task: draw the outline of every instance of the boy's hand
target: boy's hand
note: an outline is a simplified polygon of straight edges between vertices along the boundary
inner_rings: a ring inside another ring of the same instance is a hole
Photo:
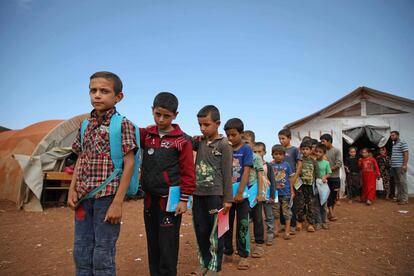
[[[180,201],[177,206],[175,214],[175,216],[180,215],[186,212],[187,210],[187,202],[181,201]]]
[[[266,201],[265,196],[261,194],[257,196],[257,201],[258,203]]]
[[[294,189],[291,191],[291,198],[293,199],[296,195]]]
[[[232,203],[226,202],[223,204],[223,213],[226,214],[227,214],[227,213],[230,209],[232,205]]]
[[[68,196],[68,198],[67,203],[70,208],[74,210],[76,205],[78,201],[78,198],[76,190],[72,189],[69,189]]]
[[[106,214],[104,221],[112,224],[118,224],[121,222],[122,216],[122,203],[119,203],[114,201],[110,206]]]
[[[236,203],[237,202],[242,202],[244,200],[243,195],[244,194],[237,193],[234,199]]]

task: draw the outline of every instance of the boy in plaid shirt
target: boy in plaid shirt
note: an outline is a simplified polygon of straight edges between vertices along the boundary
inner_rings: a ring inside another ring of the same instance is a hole
[[[124,118],[121,125],[122,139],[122,149],[124,164],[123,173],[113,179],[99,192],[93,198],[85,199],[86,195],[99,186],[110,176],[114,169],[110,154],[109,133],[109,126],[111,118],[116,112],[115,105],[123,99],[122,83],[118,76],[110,72],[97,72],[90,77],[89,93],[93,109],[81,143],[80,131],[72,146],[74,152],[79,156],[76,163],[72,181],[69,189],[68,204],[75,212],[74,258],[76,269],[76,275],[116,275],[115,258],[115,246],[119,235],[123,200],[128,189],[130,180],[133,173],[134,159],[134,152],[137,148],[135,133],[135,128],[131,122]]]

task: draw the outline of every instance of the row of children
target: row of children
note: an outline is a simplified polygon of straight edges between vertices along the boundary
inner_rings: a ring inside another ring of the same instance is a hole
[[[327,217],[334,221],[333,209],[339,187],[336,172],[341,165],[329,134],[323,135],[320,142],[316,147],[317,160],[311,159],[312,147],[309,141],[303,141],[300,150],[290,145],[290,131],[285,129],[279,132],[280,145],[272,146],[273,161],[267,164],[263,158],[267,150],[263,143],[255,143],[254,132],[244,130],[243,122],[237,118],[228,120],[224,126],[227,138],[219,134],[220,114],[218,109],[211,105],[203,107],[196,115],[203,137],[189,137],[172,121],[177,117],[178,100],[172,93],[162,92],[155,97],[152,108],[155,125],[138,130],[128,119],[123,118],[120,129],[123,167],[118,174],[111,156],[111,119],[118,114],[114,106],[123,99],[122,83],[118,76],[109,72],[97,72],[90,77],[89,93],[93,109],[86,128],[80,132],[73,144],[73,150],[78,155],[68,197],[68,205],[75,210],[74,258],[77,275],[116,275],[115,246],[119,236],[123,202],[134,170],[134,153],[142,150],[141,185],[145,193],[144,212],[150,275],[176,275],[178,258],[181,217],[186,212],[189,195],[193,195],[193,218],[198,247],[200,266],[193,274],[198,275],[216,275],[221,269],[223,254],[228,258],[233,254],[233,223],[236,217],[236,248],[239,256],[238,269],[249,269],[248,256],[261,257],[264,252],[264,229],[262,213],[264,209],[268,245],[272,244],[274,234],[279,232],[280,224],[284,224],[284,238],[289,239],[295,228],[300,231],[306,218],[308,223],[307,230],[311,232],[320,227],[327,229]],[[326,216],[326,203],[321,204],[315,188],[317,178],[330,187],[331,193],[327,203],[329,210]],[[170,187],[180,187],[180,200],[174,213],[166,210]],[[225,213],[229,212],[230,230],[222,237],[218,237],[218,214],[221,209]],[[253,187],[254,183],[258,184],[257,203],[252,209],[244,195],[244,189]],[[255,248],[250,255],[250,241],[249,226],[250,214],[253,221]],[[233,197],[233,183],[239,183],[238,189]],[[269,200],[265,196],[267,188],[271,189]],[[194,165],[193,150],[197,153]],[[324,160],[325,151],[330,162]],[[273,230],[274,218],[277,227]]]

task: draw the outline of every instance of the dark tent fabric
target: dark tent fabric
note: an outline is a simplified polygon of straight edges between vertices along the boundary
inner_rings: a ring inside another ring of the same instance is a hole
[[[366,126],[362,127],[358,127],[342,131],[347,136],[344,136],[345,140],[348,144],[352,144],[365,134],[371,142],[380,147],[381,146],[386,143],[388,137],[385,137],[376,130],[375,127],[371,126]]]

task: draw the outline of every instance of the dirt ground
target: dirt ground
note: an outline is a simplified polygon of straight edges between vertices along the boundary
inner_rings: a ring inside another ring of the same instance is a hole
[[[330,229],[310,233],[300,232],[289,242],[278,238],[272,247],[265,247],[265,256],[260,259],[250,259],[251,269],[247,271],[236,271],[237,258],[231,263],[224,263],[222,275],[398,275],[414,275],[414,204],[400,206],[391,201],[379,200],[369,207],[359,203],[350,204],[343,202],[337,207],[338,221],[330,224]],[[43,213],[32,213],[16,210],[13,203],[0,200],[0,275],[74,275],[74,268],[72,257],[73,229],[73,211],[63,207],[49,208]],[[146,251],[146,241],[142,213],[142,201],[130,201],[125,203],[122,229],[117,249],[117,267],[118,275],[148,275],[148,263]],[[179,275],[188,275],[197,264],[196,244],[190,213],[184,215],[181,231],[180,257],[178,267]]]

